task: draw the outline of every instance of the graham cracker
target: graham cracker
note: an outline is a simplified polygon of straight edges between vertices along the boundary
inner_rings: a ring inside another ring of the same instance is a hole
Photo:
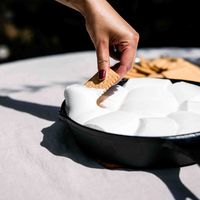
[[[155,72],[153,71],[149,68],[143,67],[138,65],[134,65],[134,68],[139,72],[145,75],[149,75],[153,73]]]
[[[106,90],[119,81],[120,77],[118,74],[111,69],[110,68],[107,72],[105,80],[99,80],[98,73],[97,73],[84,84],[87,87],[91,88],[106,89]]]
[[[140,59],[140,66],[141,66],[146,69],[149,69],[149,60],[142,57]]]
[[[156,74],[152,74],[147,77],[156,78],[163,78],[165,77],[161,74],[155,73]]]
[[[128,71],[124,77],[125,78],[127,79],[135,77],[139,78],[140,77],[145,77],[145,75],[141,73],[137,72],[137,70],[133,67],[132,69]]]
[[[168,59],[162,58],[157,58],[159,59],[153,59],[155,60],[151,61],[150,65],[153,67],[153,66],[158,69],[162,70],[166,70],[168,65],[169,65],[169,63]]]
[[[162,71],[162,75],[166,78],[172,79],[176,79],[187,80],[200,82],[200,69],[191,65],[187,65],[189,66],[181,67],[176,69],[163,72]]]
[[[158,73],[162,72],[163,70],[154,65],[150,65],[149,68],[155,72]]]
[[[139,64],[135,64],[132,69],[128,72],[127,73],[124,78],[131,79],[129,78],[140,77],[146,77],[165,78],[178,79],[187,80],[191,80],[200,82],[199,75],[200,77],[200,68],[182,58],[168,57],[159,57],[161,58],[151,59],[147,59],[141,58],[141,60]]]

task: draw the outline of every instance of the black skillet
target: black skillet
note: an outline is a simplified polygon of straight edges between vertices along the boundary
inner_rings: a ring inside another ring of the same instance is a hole
[[[68,123],[69,127],[74,135],[79,145],[91,155],[97,159],[107,162],[135,168],[154,168],[173,167],[189,165],[197,163],[200,164],[200,131],[198,132],[185,134],[172,136],[154,137],[128,136],[114,134],[101,131],[97,130],[81,125],[69,118],[65,110],[65,102],[63,102],[59,115],[62,120]],[[200,86],[200,83],[191,81],[184,81],[193,84]],[[176,82],[181,80],[171,80],[172,82]]]

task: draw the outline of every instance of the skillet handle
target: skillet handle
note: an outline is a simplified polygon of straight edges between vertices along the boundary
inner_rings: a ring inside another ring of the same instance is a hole
[[[200,166],[200,133],[195,133],[193,134],[189,134],[189,136],[185,136],[173,137],[170,139],[170,144],[171,148],[184,154],[188,156],[193,160]]]

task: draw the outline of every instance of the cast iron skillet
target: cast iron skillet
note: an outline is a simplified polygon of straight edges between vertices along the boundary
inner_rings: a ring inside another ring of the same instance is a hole
[[[200,131],[198,132],[173,136],[155,137],[127,136],[108,133],[87,127],[81,125],[69,118],[65,110],[65,102],[63,102],[59,115],[60,119],[68,123],[69,127],[74,135],[79,145],[85,149],[88,153],[96,158],[107,162],[135,168],[154,168],[173,167],[189,165],[197,163],[200,164]],[[193,84],[200,86],[200,83],[191,81],[184,81]],[[170,80],[173,82],[182,81],[180,80]]]

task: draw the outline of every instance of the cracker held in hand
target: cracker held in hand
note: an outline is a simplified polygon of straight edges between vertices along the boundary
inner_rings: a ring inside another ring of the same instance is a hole
[[[99,80],[98,73],[97,73],[90,79],[85,83],[85,86],[91,88],[106,89],[106,90],[108,89],[119,81],[120,76],[115,72],[111,69],[110,68],[107,72],[105,80]]]

